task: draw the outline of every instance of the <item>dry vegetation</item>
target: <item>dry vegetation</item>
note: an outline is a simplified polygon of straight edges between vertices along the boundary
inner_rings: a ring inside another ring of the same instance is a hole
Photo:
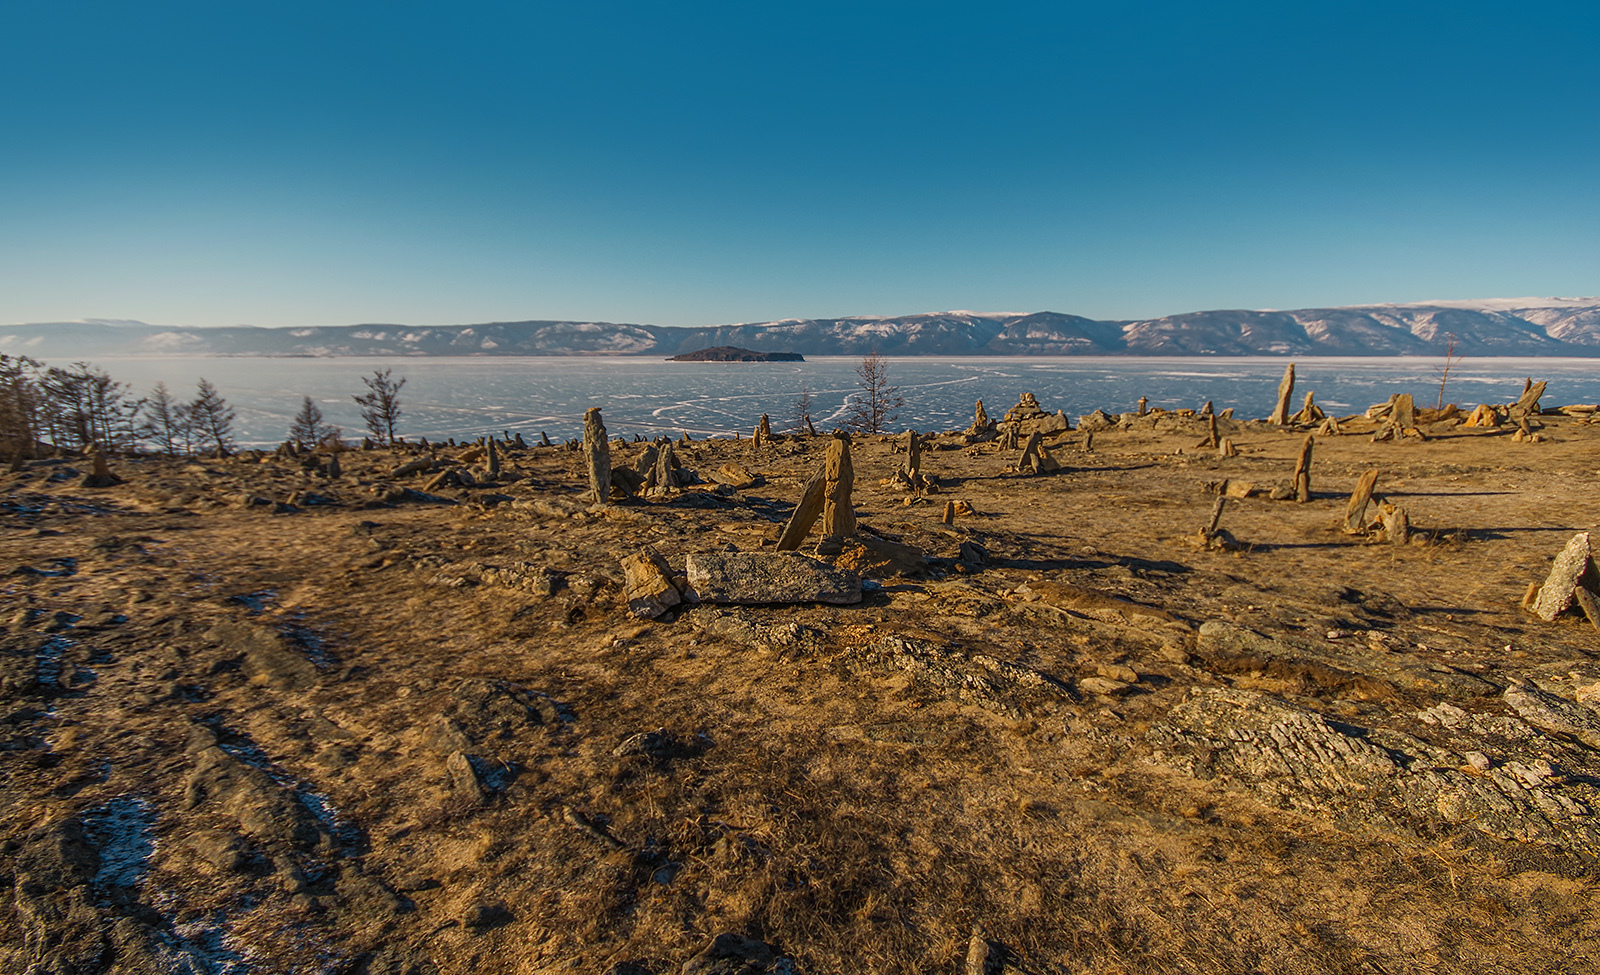
[[[662,622],[629,616],[618,561],[648,543],[679,569],[687,552],[762,549],[821,460],[825,438],[680,443],[680,457],[702,475],[738,460],[765,483],[589,509],[580,454],[557,446],[506,450],[496,483],[416,499],[427,473],[391,480],[406,451],[342,453],[338,479],[305,471],[294,458],[113,459],[120,486],[80,488],[84,461],[36,461],[5,479],[0,511],[4,687],[0,968],[14,972],[671,973],[726,931],[764,942],[786,959],[749,972],[964,972],[975,932],[992,947],[990,969],[1026,972],[1580,972],[1600,969],[1599,823],[1584,799],[1600,794],[1600,737],[1533,726],[1505,696],[1528,680],[1576,707],[1600,688],[1600,635],[1579,617],[1540,623],[1518,606],[1571,534],[1600,522],[1600,425],[1546,417],[1543,443],[1513,443],[1504,430],[1434,429],[1430,440],[1375,444],[1361,434],[1318,438],[1310,503],[1240,499],[1222,517],[1242,551],[1209,551],[1192,543],[1213,507],[1208,481],[1287,481],[1304,432],[1226,422],[1238,458],[1194,449],[1202,424],[1179,417],[1055,440],[1061,472],[1029,477],[1006,471],[1016,452],[937,436],[922,459],[942,487],[923,504],[879,484],[901,460],[894,439],[856,438],[857,504],[864,529],[927,553],[925,570],[879,579],[859,606],[695,607]],[[1271,728],[1384,749],[1402,768],[1368,779],[1355,765],[1273,770],[1211,741],[1186,716],[1213,699],[1283,715]],[[1549,763],[1527,795],[1563,806],[1525,837],[1407,791],[1427,766],[1448,783],[1493,779],[1468,753],[1501,770]],[[1345,497],[1367,467],[1383,470],[1377,493],[1408,508],[1418,543],[1389,546],[1339,532]],[[1208,620],[1247,628],[1245,644],[1200,636]],[[958,498],[975,511],[943,526],[943,501]]]

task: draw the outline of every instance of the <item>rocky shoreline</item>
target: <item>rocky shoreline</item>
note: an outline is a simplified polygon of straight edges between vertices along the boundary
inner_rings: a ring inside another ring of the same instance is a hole
[[[1571,592],[1592,587],[1592,562],[1576,565],[1557,613],[1532,596],[1573,536],[1600,523],[1600,426],[1589,409],[1547,414],[1534,398],[1474,419],[1400,401],[1331,421],[1310,403],[1275,425],[1196,410],[1063,417],[1026,398],[999,420],[945,433],[630,442],[595,423],[591,443],[482,443],[199,459],[137,456],[38,459],[5,476],[0,519],[3,620],[0,969],[33,972],[591,972],[1588,971],[1600,966],[1600,636]]]

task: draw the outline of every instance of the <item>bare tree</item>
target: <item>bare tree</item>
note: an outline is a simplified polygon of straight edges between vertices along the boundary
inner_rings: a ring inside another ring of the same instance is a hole
[[[1440,378],[1437,408],[1443,410],[1444,402],[1445,388],[1453,367],[1464,357],[1456,354],[1457,341],[1454,333],[1450,331],[1447,335],[1447,341],[1443,366],[1434,369]]]
[[[0,354],[0,440],[4,441],[10,454],[13,469],[20,469],[22,462],[33,457],[40,432],[41,396],[37,381],[39,362],[27,357]]]
[[[176,454],[181,441],[187,447],[189,416],[187,406],[174,400],[164,382],[159,381],[143,404],[144,424],[144,436],[158,447],[163,453]]]
[[[300,411],[294,418],[287,437],[298,449],[313,449],[333,435],[333,428],[324,422],[323,413],[310,396],[305,396]]]
[[[375,370],[373,376],[362,378],[370,393],[352,398],[362,407],[362,416],[368,430],[374,439],[392,445],[396,442],[395,426],[402,413],[399,396],[399,391],[407,381],[402,377],[397,381],[390,379],[391,370]]]
[[[845,425],[850,429],[870,433],[881,433],[887,425],[896,418],[898,409],[905,404],[899,388],[890,384],[888,377],[888,361],[874,351],[863,358],[857,369],[859,393],[852,397]]]
[[[798,436],[804,436],[815,432],[812,421],[813,397],[808,385],[802,384],[800,392],[793,404],[791,414],[791,428],[793,433]]]
[[[220,457],[227,454],[233,447],[232,426],[236,416],[235,411],[207,379],[201,378],[198,383],[196,398],[188,406],[191,427],[197,439],[212,446]]]

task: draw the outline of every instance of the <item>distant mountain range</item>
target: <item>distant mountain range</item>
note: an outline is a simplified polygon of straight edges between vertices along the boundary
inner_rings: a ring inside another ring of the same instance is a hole
[[[1600,298],[1528,298],[1423,302],[1277,311],[1217,310],[1130,321],[1100,321],[1056,312],[1016,313],[943,312],[893,317],[861,316],[830,319],[799,319],[697,328],[596,322],[532,321],[443,326],[365,325],[301,327],[166,327],[131,321],[98,320],[0,326],[0,352],[56,360],[118,355],[261,356],[677,355],[721,345],[811,355],[861,355],[875,350],[884,355],[1263,355],[1440,356],[1453,333],[1458,354],[1470,356],[1600,356]]]

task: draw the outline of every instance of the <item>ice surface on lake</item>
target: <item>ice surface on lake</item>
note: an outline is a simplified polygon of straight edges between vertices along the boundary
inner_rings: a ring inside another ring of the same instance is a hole
[[[769,415],[775,432],[789,428],[802,388],[811,392],[813,422],[822,432],[843,422],[857,381],[858,357],[823,357],[797,363],[698,363],[603,357],[256,358],[112,357],[95,361],[140,396],[163,380],[178,398],[188,398],[201,375],[215,383],[238,412],[235,437],[244,445],[269,446],[283,439],[306,394],[349,439],[365,433],[352,397],[366,391],[361,378],[386,367],[405,380],[399,429],[410,439],[465,439],[510,431],[535,441],[541,431],[556,439],[579,436],[586,407],[601,406],[607,429],[614,435],[748,436],[762,412]],[[1288,358],[1130,357],[992,358],[909,357],[888,359],[888,376],[906,400],[893,427],[934,430],[966,427],[978,397],[997,418],[1025,392],[1034,392],[1043,408],[1076,417],[1100,407],[1112,413],[1134,410],[1141,394],[1156,408],[1196,408],[1210,399],[1219,411],[1233,406],[1241,419],[1266,417]],[[1296,359],[1295,409],[1309,390],[1323,407],[1356,413],[1396,392],[1411,393],[1422,406],[1438,400],[1440,358],[1307,357]],[[1457,362],[1446,386],[1446,400],[1468,408],[1478,402],[1514,402],[1526,377],[1550,381],[1544,404],[1600,403],[1600,376],[1593,359],[1501,358]]]

